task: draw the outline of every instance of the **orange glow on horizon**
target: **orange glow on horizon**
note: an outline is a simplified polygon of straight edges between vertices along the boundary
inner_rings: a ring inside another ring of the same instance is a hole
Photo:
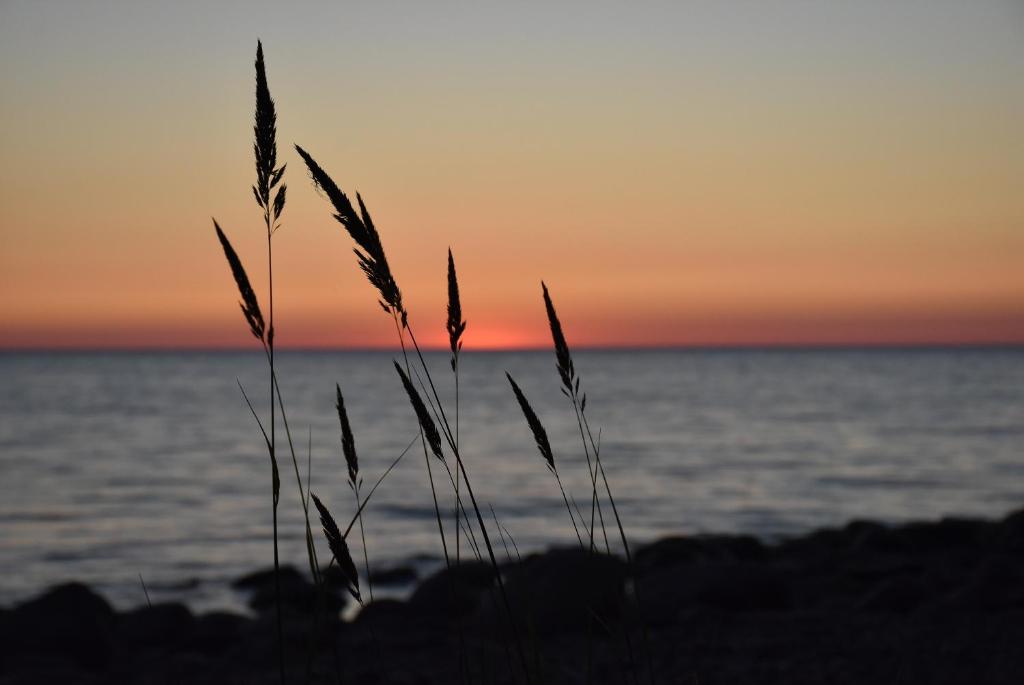
[[[42,2],[4,5],[0,31],[0,348],[247,348],[253,345],[237,310],[237,293],[209,220],[216,215],[245,264],[260,300],[267,307],[266,242],[251,193],[254,36],[262,35],[271,92],[277,104],[279,161],[287,163],[288,204],[274,243],[275,316],[281,348],[394,348],[394,330],[354,261],[351,242],[308,180],[291,143],[307,148],[346,192],[365,198],[423,345],[444,349],[445,248],[454,249],[468,327],[465,349],[546,348],[549,342],[539,283],[547,280],[573,347],[612,347],[888,344],[1024,344],[1024,97],[1018,15],[996,4],[947,3],[942,10],[784,2],[770,10],[671,3],[639,13],[627,6],[551,13],[541,7],[408,9],[399,22],[380,4],[311,6],[306,13],[272,5],[255,20],[212,4],[199,16],[185,4],[127,13],[85,2],[63,7]]]
[[[691,314],[662,320],[655,330],[645,328],[646,318],[601,317],[601,313],[584,316],[566,309],[560,316],[572,348],[627,348],[821,346],[992,345],[1024,344],[1024,318],[1019,311],[1006,315],[1000,308],[985,310],[910,312],[900,310],[845,313],[807,311],[711,315]],[[211,319],[186,328],[162,327],[149,328],[114,323],[81,326],[70,337],[64,327],[42,325],[5,335],[1,349],[193,349],[258,350],[258,345],[248,333],[240,316],[229,305],[227,321]],[[398,349],[392,319],[382,314],[362,320],[357,334],[340,322],[327,331],[318,320],[287,319],[278,336],[278,349]],[[479,322],[467,313],[469,324],[463,339],[465,351],[550,349],[551,338],[541,305],[531,320],[517,327],[483,317]],[[429,325],[412,315],[411,322],[423,349],[448,350],[448,340],[441,320]]]

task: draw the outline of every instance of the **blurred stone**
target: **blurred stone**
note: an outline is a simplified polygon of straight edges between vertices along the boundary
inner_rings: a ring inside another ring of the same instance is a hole
[[[83,584],[69,583],[54,587],[36,598],[17,606],[10,614],[5,637],[5,647],[15,651],[52,653],[69,658],[76,663],[91,669],[101,669],[109,665],[113,652],[112,632],[114,621],[114,611],[104,599]]]
[[[321,591],[292,565],[281,566],[280,583],[280,596],[283,612],[292,613],[307,613],[315,609],[318,602],[322,601],[328,616],[333,619],[346,605],[347,597],[338,586],[327,583]],[[258,613],[271,613],[276,611],[277,593],[274,570],[270,568],[240,577],[232,583],[233,587],[251,593],[247,604]]]
[[[469,614],[479,606],[482,593],[494,584],[494,573],[491,565],[483,562],[467,561],[439,571],[422,581],[409,600],[410,607],[419,612],[455,617]]]
[[[234,589],[252,591],[267,588],[273,588],[275,581],[275,568],[269,567],[242,576],[234,580],[231,584]],[[292,565],[286,564],[280,566],[280,575],[282,584],[298,581],[304,581],[305,577]]]
[[[919,607],[927,598],[928,594],[920,579],[904,577],[898,577],[885,580],[877,584],[863,600],[862,607],[870,611],[883,611],[901,613],[909,612]]]
[[[640,570],[686,562],[709,561],[752,561],[764,559],[767,551],[763,544],[753,536],[739,535],[703,535],[691,537],[672,537],[664,538],[639,549],[635,556],[636,564]]]
[[[396,566],[398,567],[387,568],[371,571],[370,579],[374,585],[387,586],[399,586],[410,585],[416,581],[418,576],[416,572],[413,568],[406,566]]]
[[[130,649],[140,647],[161,647],[168,648],[180,643],[189,638],[195,627],[195,619],[187,607],[178,603],[165,603],[140,608],[121,614],[117,621],[117,637],[119,645]]]
[[[211,612],[198,616],[195,620],[194,628],[188,643],[189,648],[208,655],[214,655],[222,653],[241,642],[251,631],[255,624],[254,620],[227,612]]]
[[[605,624],[618,618],[622,612],[626,571],[625,563],[617,557],[572,548],[554,550],[538,555],[533,555],[508,570],[505,587],[512,610],[519,622],[530,629],[542,631],[564,630],[585,631],[592,617]],[[488,598],[488,606],[491,613],[502,610],[499,599]]]

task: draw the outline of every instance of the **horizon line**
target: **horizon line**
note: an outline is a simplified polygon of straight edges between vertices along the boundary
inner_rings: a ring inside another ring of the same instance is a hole
[[[810,342],[720,343],[696,343],[633,345],[602,344],[573,346],[571,350],[582,352],[654,352],[677,351],[778,351],[907,350],[1004,349],[1024,348],[1024,340],[1002,341],[944,341]],[[0,354],[59,353],[234,353],[263,353],[260,348],[239,345],[181,346],[168,345],[84,346],[0,346]],[[400,346],[286,345],[274,348],[279,352],[320,353],[402,353]],[[535,353],[553,351],[550,345],[472,348],[464,349],[461,353]],[[432,353],[451,353],[448,346],[423,346],[421,351]]]

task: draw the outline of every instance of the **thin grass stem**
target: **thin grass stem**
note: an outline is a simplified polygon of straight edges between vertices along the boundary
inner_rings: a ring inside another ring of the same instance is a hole
[[[448,552],[446,538],[444,531],[436,490],[432,473],[432,469],[424,435],[421,428],[421,438],[426,466],[439,532],[441,539],[446,568],[451,568],[450,558]],[[392,315],[401,347],[407,376],[410,372],[410,365],[403,334],[403,328],[400,324],[397,312],[392,311]]]

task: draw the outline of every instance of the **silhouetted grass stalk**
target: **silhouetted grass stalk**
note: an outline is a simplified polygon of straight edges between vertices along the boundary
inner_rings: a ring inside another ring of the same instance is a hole
[[[583,552],[594,552],[592,530],[589,536],[590,546],[585,545],[579,531],[563,486],[558,473],[551,445],[546,431],[542,423],[521,389],[507,370],[506,376],[534,438],[537,447],[549,470],[555,477],[577,536],[580,547]],[[592,677],[593,627],[592,612],[588,612],[586,635],[586,682],[590,682]]]
[[[362,604],[358,573],[353,560],[346,541],[346,536],[342,534],[336,522],[326,507],[314,493],[309,493],[319,513],[323,530],[333,557],[332,561],[337,562],[347,584],[346,589],[358,603]]]
[[[255,64],[256,80],[256,101],[253,132],[256,182],[252,187],[254,197],[263,214],[267,245],[268,283],[268,320],[264,322],[256,297],[241,262],[220,227],[213,222],[242,297],[242,311],[252,333],[260,342],[268,362],[269,376],[269,435],[246,396],[246,401],[260,426],[272,464],[272,483],[275,593],[280,677],[285,680],[280,594],[280,572],[278,514],[280,487],[276,437],[277,413],[279,408],[286,432],[305,519],[307,551],[314,580],[319,578],[308,511],[308,498],[305,494],[276,372],[273,267],[273,235],[280,227],[279,221],[285,206],[287,186],[281,182],[286,165],[277,166],[276,132],[276,110],[268,88],[262,47],[258,41]]]
[[[451,356],[451,367],[454,378],[455,402],[455,445],[459,446],[459,355],[462,345],[461,338],[466,328],[466,322],[462,317],[461,302],[454,260],[451,249],[449,246],[447,264],[447,296],[448,294],[446,329],[448,333]],[[455,497],[455,507],[454,516],[456,547],[455,565],[461,564],[461,531],[460,510],[462,509],[460,492],[461,476],[456,470],[454,483]],[[468,669],[463,622],[461,616],[458,621],[458,662],[461,682],[466,682]]]
[[[592,493],[591,528],[591,548],[594,549],[594,533],[593,528],[595,524],[593,516],[595,507],[605,546],[606,553],[610,554],[611,550],[598,491],[598,485],[597,481],[600,468],[599,455],[595,452],[592,461],[587,439],[584,434],[584,428],[581,415],[575,397],[572,398],[582,445],[584,449],[590,473]]]
[[[447,461],[441,461],[456,497],[456,512],[461,510],[463,519],[468,527],[468,538],[474,548],[476,542],[471,523],[465,513],[465,508],[462,503],[458,486],[461,481],[461,476],[457,470],[453,473]],[[440,414],[428,389],[427,383],[423,382],[423,377],[417,368],[413,365],[412,372],[421,393],[421,397],[425,398],[426,404],[436,424],[443,425]],[[477,551],[477,560],[482,559]]]
[[[278,409],[281,415],[282,424],[284,428],[295,475],[300,496],[300,500],[303,507],[308,561],[310,565],[312,575],[315,581],[319,576],[319,570],[312,531],[309,521],[309,501],[308,492],[303,487],[296,453],[285,406],[278,378],[275,373],[274,383]]]
[[[430,461],[427,449],[427,442],[421,426],[421,440],[430,489],[444,557],[446,568],[451,569],[451,564],[445,534]],[[401,346],[406,376],[410,375],[410,363],[406,348],[403,332],[403,328],[399,323],[399,315],[393,311],[393,318],[398,338]],[[406,318],[403,313],[403,322]]]
[[[393,316],[404,356],[409,367],[409,355],[401,332],[407,331],[435,400],[441,419],[441,429],[454,454],[466,486],[489,559],[493,566],[515,639],[526,681],[530,682],[529,669],[513,616],[497,559],[464,463],[438,395],[415,334],[409,324],[409,314],[401,301],[401,292],[395,282],[376,228],[361,197],[355,194],[359,209],[358,215],[346,196],[330,176],[297,144],[296,150],[305,163],[314,184],[323,191],[335,210],[334,216],[345,228],[357,246],[354,250],[359,267],[379,293],[381,307]],[[404,376],[411,399],[418,394],[408,375],[395,365],[399,374]],[[426,423],[434,424],[425,407],[419,417],[421,426],[426,434]],[[443,542],[443,525],[440,536]],[[418,403],[423,406],[421,398]]]
[[[339,384],[336,384],[336,409],[338,414],[341,433],[342,452],[345,459],[347,469],[349,486],[355,498],[357,510],[360,509],[360,490],[359,464],[353,435]],[[373,600],[373,593],[363,517],[361,513],[358,517],[368,591],[371,603]]]
[[[590,548],[594,549],[595,508],[605,541],[606,551],[610,553],[606,530],[597,489],[597,470],[592,461],[577,403],[579,388],[579,379],[576,375],[573,361],[562,328],[546,285],[542,282],[543,297],[556,357],[556,367],[562,383],[561,392],[572,401],[576,414],[581,440],[583,446],[591,480],[592,496],[591,503]]]
[[[451,570],[451,563],[433,476],[433,473],[426,447],[427,441],[423,426],[421,421],[420,431],[428,477],[439,533],[441,539],[446,569]],[[400,324],[397,312],[392,311],[396,332],[401,346],[405,368],[405,379],[409,375],[411,368],[403,333],[408,321],[407,314],[403,311]],[[466,673],[463,667],[464,655],[463,633],[460,622],[459,629],[459,651],[457,657],[461,682],[465,682]],[[459,495],[457,483],[453,482],[456,497],[455,522],[456,541],[459,541]],[[454,604],[454,590],[449,583],[447,589],[450,604]],[[442,457],[441,461],[451,481],[453,475]]]
[[[595,500],[597,499],[596,478],[600,474],[611,506],[624,550],[629,576],[635,578],[635,570],[627,538],[600,456],[599,443],[595,441],[585,414],[586,404],[586,394],[580,395],[580,380],[576,375],[570,352],[562,328],[546,285],[542,282],[543,295],[556,354],[556,365],[563,384],[562,392],[570,399],[573,406],[585,451],[593,450],[595,466],[592,475]],[[650,680],[654,683],[654,673],[646,626],[641,619],[641,624]],[[628,626],[624,632],[629,659],[635,675],[637,670]],[[606,546],[608,546],[607,536],[602,519],[602,530],[605,535]],[[639,603],[634,586],[634,597],[639,611]]]
[[[309,499],[304,491],[296,453],[276,372],[275,349],[273,268],[272,237],[280,227],[279,221],[286,203],[287,187],[282,181],[286,165],[277,167],[276,126],[276,109],[268,88],[262,46],[258,43],[256,66],[256,111],[254,129],[254,153],[256,165],[257,181],[252,188],[257,203],[263,211],[267,238],[269,325],[266,348],[270,370],[270,395],[271,411],[270,434],[271,448],[276,452],[276,410],[280,411],[303,509],[308,560],[314,580],[318,580],[319,570],[309,517]],[[276,187],[277,191],[271,202],[271,193]]]
[[[569,500],[560,478],[556,465],[551,445],[546,431],[542,423],[519,386],[507,370],[506,376],[510,383],[514,394],[532,432],[539,451],[545,462],[550,472],[554,475],[568,512],[581,548],[586,549],[570,505]]]
[[[325,535],[332,553],[332,557],[324,573],[328,572],[337,560],[349,585],[348,590],[361,605],[362,603],[358,587],[358,576],[346,543],[348,537],[356,523],[360,521],[364,510],[381,484],[404,457],[416,442],[418,438],[414,437],[381,475],[374,484],[370,491],[362,501],[343,532],[339,531],[336,523],[325,506],[310,492],[315,505],[320,513]],[[323,586],[322,580],[318,586],[322,592]]]
[[[442,422],[442,428],[449,446],[456,458],[458,469],[461,473],[466,486],[488,554],[499,587],[499,591],[505,608],[527,682],[531,682],[530,673],[523,644],[519,634],[501,573],[483,517],[457,444],[455,442],[448,426],[447,419],[438,399]],[[422,366],[433,394],[437,399],[437,393],[424,359],[411,327],[408,324],[406,315],[406,328],[409,332],[411,341]],[[415,392],[410,383],[409,387]]]
[[[257,182],[253,187],[254,195],[258,205],[263,209],[267,241],[269,322],[265,345],[269,361],[270,448],[272,461],[276,462],[276,413],[275,390],[274,317],[273,262],[272,237],[275,223],[284,206],[286,186],[282,185],[271,206],[270,192],[280,179],[285,167],[276,168],[276,111],[267,83],[263,56],[262,45],[258,42],[256,62],[256,108],[254,128],[254,150],[256,161]],[[277,544],[277,507],[275,502],[274,522],[275,550],[275,574],[280,672],[282,683],[285,679],[280,598],[280,575]]]
[[[363,511],[379,487],[387,477],[398,464],[402,460],[418,439],[418,436],[411,439],[407,445],[393,461],[389,464],[388,468],[384,471],[364,498],[343,533],[343,537],[347,538],[352,529],[359,519]]]
[[[462,346],[461,337],[466,327],[466,321],[462,319],[461,303],[455,266],[451,248],[448,248],[447,286],[448,300],[446,329],[448,333],[451,356],[451,366],[454,378],[455,398],[455,445],[459,445],[459,416],[460,412],[459,395],[459,354]],[[460,491],[461,475],[456,471],[455,478],[455,492],[456,496],[455,515],[456,539],[456,565],[460,562],[461,551],[460,538]]]
[[[214,218],[215,231],[224,252],[241,297],[240,308],[253,336],[259,340],[266,354],[270,357],[267,329],[255,292],[240,259],[219,225]],[[283,629],[281,617],[280,594],[280,575],[278,521],[278,511],[280,488],[279,470],[272,436],[268,435],[254,408],[242,388],[242,393],[260,428],[269,454],[272,469],[272,524],[273,534],[276,622],[278,642],[280,679],[284,684],[285,678],[283,647]],[[271,386],[273,389],[273,373],[271,373]]]

